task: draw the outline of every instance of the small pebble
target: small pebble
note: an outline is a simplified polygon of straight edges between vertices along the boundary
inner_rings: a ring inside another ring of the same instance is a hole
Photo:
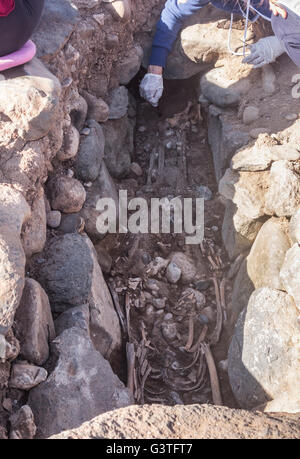
[[[257,107],[251,106],[249,106],[245,108],[243,115],[243,123],[247,125],[250,124],[255,121],[259,118],[259,111]]]
[[[218,231],[218,227],[216,226],[212,226],[211,230],[212,228],[212,231],[217,232]]]
[[[61,212],[59,211],[50,211],[47,215],[47,225],[52,228],[58,228],[61,222]]]
[[[290,114],[287,114],[285,117],[285,119],[289,121],[293,121],[297,119],[298,117],[298,115],[294,113]]]
[[[167,149],[172,149],[173,145],[174,144],[170,141],[168,142],[167,142],[165,146],[166,146]]]
[[[196,189],[197,192],[199,197],[204,199],[206,201],[210,200],[212,197],[212,191],[206,186],[197,186]]]
[[[158,309],[164,309],[166,305],[166,299],[162,298],[157,298],[153,300],[153,305]]]
[[[179,280],[181,276],[181,270],[174,262],[170,262],[166,270],[166,276],[168,281],[173,284],[176,284]]]
[[[204,291],[208,289],[211,284],[209,281],[199,281],[195,283],[195,288],[200,291]]]
[[[176,323],[170,322],[163,322],[161,326],[162,334],[165,339],[171,341],[175,339],[177,335],[177,328]]]
[[[74,176],[74,171],[72,169],[68,169],[67,172],[67,176],[71,178]]]
[[[131,171],[137,176],[142,176],[143,172],[141,167],[138,163],[134,162],[132,162],[130,167]]]
[[[166,320],[167,321],[172,319],[173,318],[173,314],[172,313],[168,313],[164,316],[164,320]]]
[[[142,133],[146,131],[146,127],[144,126],[140,126],[138,129],[138,131]]]
[[[223,371],[226,372],[228,371],[228,359],[224,360],[223,360],[218,363],[218,367]]]
[[[81,132],[82,135],[88,136],[89,135],[91,130],[89,129],[91,128],[84,128]]]
[[[88,188],[92,187],[92,182],[86,182],[88,183],[84,183],[84,186]]]

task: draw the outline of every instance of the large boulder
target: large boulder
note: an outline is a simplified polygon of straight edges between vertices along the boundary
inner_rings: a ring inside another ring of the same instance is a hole
[[[47,224],[46,211],[45,204],[44,193],[43,189],[40,189],[38,194],[32,205],[31,212],[31,217],[24,226],[21,237],[24,250],[26,257],[29,258],[34,254],[42,251],[45,245],[46,241],[46,228]]]
[[[233,201],[241,214],[250,219],[257,219],[265,215],[265,194],[269,184],[269,172],[238,172],[227,169],[219,184],[219,193],[225,198]]]
[[[0,195],[1,199],[0,204],[0,333],[6,334],[13,323],[15,312],[19,304],[21,298],[25,280],[25,264],[26,260],[23,248],[20,239],[20,234],[23,223],[29,219],[31,213],[28,204],[21,193],[6,185],[0,185]]]
[[[292,216],[296,211],[300,204],[300,175],[299,164],[285,160],[281,160],[273,163],[271,167],[270,176],[270,186],[266,196],[266,213],[279,216]]]
[[[60,175],[62,176],[55,176],[49,181],[48,185],[48,189],[50,201],[52,209],[60,211],[66,213],[74,213],[80,211],[85,201],[86,197],[86,192],[82,184],[76,179],[71,177]]]
[[[255,289],[254,285],[249,276],[247,268],[247,258],[245,258],[241,265],[234,281],[233,288],[230,315],[230,325],[232,330],[239,316],[242,311],[247,305],[251,295]]]
[[[71,328],[66,330],[53,341],[51,345],[52,356],[55,361],[55,367],[46,381],[30,391],[28,403],[33,412],[37,428],[37,438],[46,438],[67,429],[78,427],[83,423],[102,413],[133,404],[133,397],[113,372],[108,362],[94,348],[85,331],[78,328]]]
[[[37,140],[45,136],[50,130],[57,118],[61,88],[60,84],[57,78],[46,69],[46,67],[37,59],[35,58],[27,64],[3,72],[4,80],[0,80],[0,111],[7,121],[1,137],[0,144],[8,144],[15,138],[17,142],[20,138],[27,142],[33,140]]]
[[[65,45],[80,19],[80,15],[77,7],[72,3],[67,0],[53,0],[49,1],[46,1],[40,25],[34,34],[33,39],[37,46],[37,53],[38,57],[43,57],[46,61],[50,57],[57,54]]]
[[[116,212],[116,219],[118,214],[119,199],[115,184],[110,175],[106,166],[105,162],[102,162],[99,175],[90,188],[87,189],[87,197],[80,214],[83,218],[85,222],[85,230],[90,237],[97,240],[101,239],[105,236],[97,230],[97,219],[101,214],[101,210],[99,210],[97,204],[100,199],[105,198],[111,198],[115,204]]]
[[[231,158],[236,151],[248,143],[250,139],[249,134],[243,130],[243,126],[237,121],[235,112],[229,109],[225,110],[215,106],[216,105],[210,105],[208,112],[208,141],[213,155],[214,169],[217,182],[221,179],[226,169],[229,165]]]
[[[299,355],[300,343],[300,329],[298,317],[299,313],[292,298],[283,292],[266,287],[257,290],[251,295],[248,305],[240,314],[230,346],[228,357],[228,371],[231,387],[234,395],[241,407],[250,409],[277,398],[283,392],[289,391],[294,392],[293,387],[297,386],[299,381],[300,363]],[[285,411],[291,408],[291,403]]]
[[[133,152],[133,125],[126,115],[119,119],[108,120],[103,126],[105,137],[105,163],[111,175],[115,178],[121,178],[129,172],[131,163],[131,155]]]
[[[111,296],[103,276],[102,271],[99,265],[96,251],[91,241],[86,237],[86,244],[88,245],[93,262],[92,280],[91,287],[91,291],[89,299],[90,317],[90,333],[92,341],[96,349],[107,359],[113,360],[119,352],[122,344],[121,335],[120,322],[114,307]]]
[[[263,224],[263,218],[253,219],[245,216],[231,200],[226,200],[226,204],[224,217],[222,225],[222,239],[230,259],[233,259],[241,253],[250,248]]]
[[[298,308],[300,311],[300,248],[298,243],[295,243],[286,253],[285,258],[280,271],[280,278],[283,286],[286,291],[293,297]]]
[[[277,218],[271,218],[264,223],[258,234],[247,258],[247,272],[256,290],[261,287],[268,287],[280,290],[283,290],[283,284],[279,276],[281,268],[285,258],[286,253],[290,247],[290,244],[288,236],[288,222],[284,222]]]
[[[93,269],[93,262],[89,247],[87,246],[85,237],[75,233],[70,233],[59,237],[53,238],[46,250],[44,262],[39,268],[38,279],[48,294],[52,310],[58,312],[62,312],[70,307],[82,305],[87,302],[90,294],[92,282],[91,276]]]
[[[76,171],[77,175],[83,182],[95,181],[100,171],[101,164],[104,154],[105,139],[102,128],[95,120],[88,120],[87,125],[90,130],[88,136],[82,135],[79,149],[78,154],[76,160]]]
[[[289,235],[293,243],[294,242],[300,243],[300,206],[295,213],[293,215],[290,221],[289,231]]]
[[[21,300],[15,316],[14,329],[15,334],[20,343],[21,349],[20,353],[21,357],[36,365],[41,365],[45,363],[49,356],[49,344],[55,337],[55,333],[51,310],[48,298],[43,288],[33,279],[27,278],[25,284]]]

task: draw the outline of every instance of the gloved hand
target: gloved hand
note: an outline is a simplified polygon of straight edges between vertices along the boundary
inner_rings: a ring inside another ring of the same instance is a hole
[[[251,53],[243,59],[242,63],[253,64],[254,68],[258,68],[275,61],[277,57],[284,53],[285,49],[281,42],[280,42],[276,36],[271,36],[260,39],[257,43],[250,46]]]
[[[153,74],[151,73],[147,73],[141,82],[140,87],[140,93],[141,97],[147,100],[151,104],[155,107],[158,107],[158,102],[162,95],[163,91],[163,79],[162,75]]]

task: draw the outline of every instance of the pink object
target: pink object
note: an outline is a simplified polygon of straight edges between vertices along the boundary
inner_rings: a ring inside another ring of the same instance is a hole
[[[25,44],[22,48],[15,52],[7,55],[5,56],[0,57],[0,72],[8,69],[14,67],[21,65],[28,62],[35,56],[36,52],[36,47],[34,43],[30,40],[25,43]]]

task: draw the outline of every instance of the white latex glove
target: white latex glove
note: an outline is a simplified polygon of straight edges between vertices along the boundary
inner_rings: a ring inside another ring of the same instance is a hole
[[[270,36],[261,39],[256,43],[250,46],[251,53],[243,59],[243,63],[252,64],[254,68],[258,68],[275,61],[277,57],[278,57],[285,52],[285,48],[276,36]]]
[[[160,75],[149,73],[147,73],[141,82],[140,87],[140,93],[141,97],[147,100],[151,104],[155,107],[158,107],[158,102],[162,95],[163,91],[163,77]]]

